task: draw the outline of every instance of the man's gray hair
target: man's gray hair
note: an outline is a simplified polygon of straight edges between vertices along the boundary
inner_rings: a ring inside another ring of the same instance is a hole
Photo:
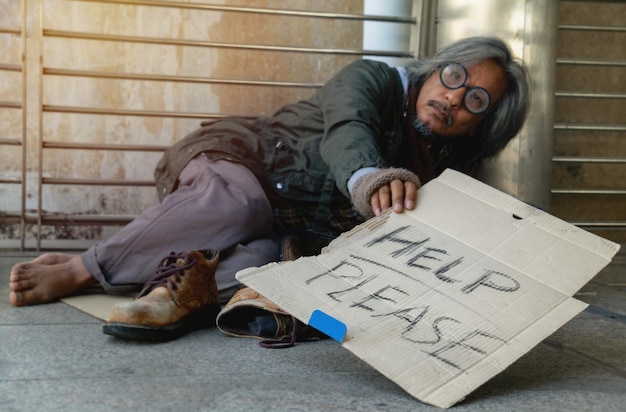
[[[485,60],[491,60],[497,63],[504,71],[507,83],[506,91],[494,108],[490,110],[481,124],[476,134],[481,143],[477,153],[466,160],[473,161],[493,156],[503,149],[513,137],[515,137],[523,125],[527,114],[529,103],[529,93],[526,70],[521,61],[514,59],[508,46],[500,39],[493,37],[470,37],[453,43],[440,49],[432,56],[417,60],[411,60],[406,66],[410,83],[419,88],[429,76],[436,72],[443,64],[451,62],[459,63],[469,68],[473,65]]]

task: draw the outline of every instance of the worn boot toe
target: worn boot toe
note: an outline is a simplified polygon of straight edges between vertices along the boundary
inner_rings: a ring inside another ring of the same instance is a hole
[[[103,328],[103,333],[122,338],[150,340],[168,340],[175,339],[194,330],[215,326],[215,319],[220,310],[219,295],[215,279],[215,271],[219,254],[211,251],[193,251],[187,254],[171,254],[161,262],[153,279],[147,284],[134,301],[115,304]]]

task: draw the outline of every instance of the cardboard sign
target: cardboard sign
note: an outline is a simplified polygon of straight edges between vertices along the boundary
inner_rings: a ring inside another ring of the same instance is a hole
[[[420,189],[417,209],[400,214],[386,213],[363,224],[333,241],[321,255],[244,270],[236,275],[240,281],[256,290],[302,321],[320,329],[421,401],[443,408],[450,407],[527,352],[587,306],[570,297],[607,264],[619,249],[618,245],[577,228],[460,173],[449,170]]]

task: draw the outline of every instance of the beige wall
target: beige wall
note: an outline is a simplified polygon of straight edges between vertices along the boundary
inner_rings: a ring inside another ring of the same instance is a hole
[[[353,55],[235,49],[203,46],[144,44],[125,41],[91,40],[59,37],[58,33],[67,31],[83,33],[221,43],[357,50],[362,48],[362,22],[335,19],[139,6],[83,1],[53,0],[27,0],[26,5],[27,61],[27,163],[26,208],[34,212],[39,204],[38,181],[40,167],[43,178],[62,178],[149,181],[160,152],[43,149],[41,163],[39,159],[40,138],[45,142],[157,145],[166,147],[197,127],[200,119],[59,113],[49,106],[196,113],[250,115],[269,114],[284,103],[308,97],[314,88],[189,83],[185,82],[106,79],[78,76],[40,75],[41,71],[63,69],[115,73],[134,73],[236,80],[290,82],[320,84],[350,61],[361,57]],[[48,213],[115,215],[135,215],[156,201],[153,187],[137,186],[58,185],[44,184],[41,197],[41,209]],[[204,3],[278,9],[346,13],[363,13],[362,0],[329,0],[213,1]],[[104,237],[118,228],[83,227],[61,229],[44,228],[43,237]],[[1,100],[21,100],[21,73],[1,71],[0,77]],[[0,109],[1,137],[22,138],[19,111]],[[21,14],[18,0],[0,0],[0,27],[21,27]],[[17,212],[20,207],[20,185],[0,184],[0,210]],[[3,175],[19,175],[21,168],[21,147],[2,146]],[[1,35],[2,58],[20,65],[21,43],[19,35]],[[42,8],[42,25],[39,19],[40,4]]]

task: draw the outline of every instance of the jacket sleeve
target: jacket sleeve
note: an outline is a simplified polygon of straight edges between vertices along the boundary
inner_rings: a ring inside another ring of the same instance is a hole
[[[324,135],[320,144],[320,155],[327,164],[335,178],[338,189],[348,198],[347,181],[355,171],[364,167],[388,167],[381,152],[378,139],[388,126],[388,119],[383,118],[388,110],[391,99],[398,99],[398,95],[402,95],[402,84],[396,70],[381,62],[366,60],[358,60],[349,65],[327,82],[317,95],[319,108],[322,112],[324,121]]]

